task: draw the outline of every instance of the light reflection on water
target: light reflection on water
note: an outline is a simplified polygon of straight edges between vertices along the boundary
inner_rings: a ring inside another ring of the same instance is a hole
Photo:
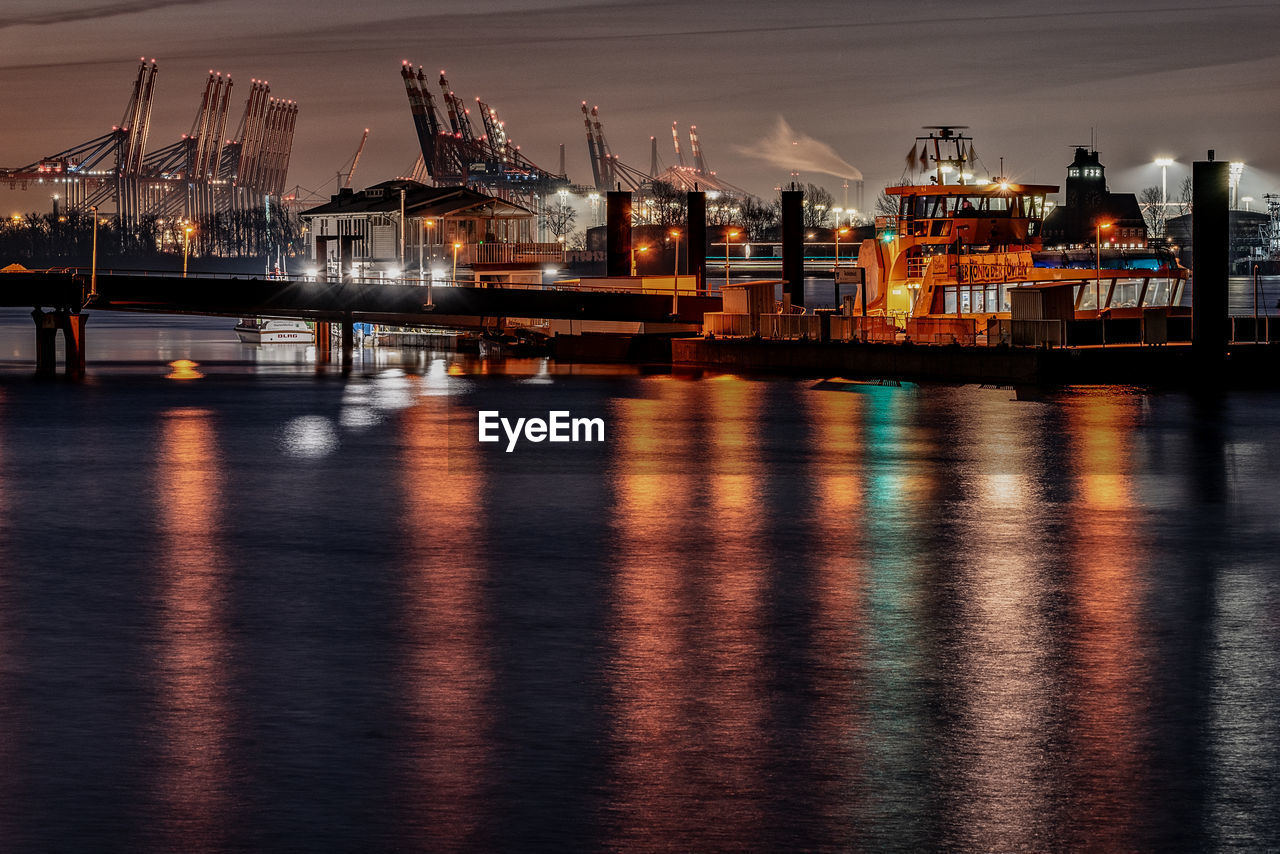
[[[209,410],[180,407],[163,413],[157,466],[156,515],[160,530],[159,622],[156,628],[157,687],[161,707],[156,727],[163,740],[156,782],[162,822],[158,832],[175,848],[210,852],[224,848],[230,797],[228,735],[233,723],[227,696],[227,649],[226,564],[221,540],[224,476]]]
[[[0,850],[322,849],[555,850],[1158,850],[1280,847],[1275,793],[1280,787],[1280,583],[1276,577],[1280,396],[1259,393],[1201,398],[1098,389],[1017,402],[1012,391],[958,387],[814,391],[810,382],[568,368],[539,360],[496,362],[425,354],[346,377],[226,372],[204,360],[199,383],[101,370],[92,386],[0,380]],[[480,408],[603,414],[609,426],[604,447],[537,445],[510,453],[474,442]]]
[[[456,850],[483,847],[482,821],[486,779],[493,774],[490,764],[495,733],[489,714],[493,677],[485,629],[489,613],[483,597],[487,580],[485,554],[482,548],[484,519],[478,503],[485,485],[470,443],[451,441],[450,411],[443,397],[425,395],[407,409],[402,427],[403,462],[398,485],[404,496],[404,582],[398,618],[406,629],[402,670],[405,741],[409,770],[397,810],[410,831],[404,840],[418,850]]]

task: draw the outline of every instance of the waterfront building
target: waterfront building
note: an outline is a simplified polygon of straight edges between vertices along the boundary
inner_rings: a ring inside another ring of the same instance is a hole
[[[431,187],[408,179],[395,179],[357,191],[344,188],[326,204],[303,211],[308,252],[318,272],[330,277],[434,279],[469,278],[494,282],[540,282],[544,266],[559,262],[564,248],[559,244],[534,242],[537,226],[533,212],[520,205],[464,187]]]
[[[1098,224],[1111,224],[1102,235],[1103,242],[1114,248],[1146,248],[1148,235],[1146,223],[1136,196],[1131,193],[1112,193],[1107,187],[1105,169],[1096,150],[1077,147],[1073,161],[1067,168],[1064,203],[1055,207],[1046,217],[1043,223],[1045,248],[1094,246]]]

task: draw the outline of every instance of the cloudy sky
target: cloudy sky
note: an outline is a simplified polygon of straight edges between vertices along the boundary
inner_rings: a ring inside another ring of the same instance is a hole
[[[415,0],[137,0],[133,2],[6,0],[0,16],[0,105],[7,120],[0,138],[0,166],[18,166],[96,136],[121,120],[140,55],[158,59],[159,72],[150,149],[169,143],[190,128],[209,69],[230,73],[237,82],[234,127],[252,76],[269,80],[274,95],[299,101],[300,111],[289,183],[331,192],[335,173],[351,156],[365,126],[372,130],[356,184],[402,175],[416,156],[416,141],[399,70],[402,59],[448,73],[452,87],[469,103],[478,96],[499,110],[512,137],[534,161],[554,170],[564,142],[572,180],[591,183],[579,102],[598,103],[610,146],[623,160],[648,170],[650,135],[658,135],[662,160],[671,163],[670,122],[698,125],[709,163],[724,179],[766,195],[795,168],[784,154],[768,158],[784,134],[825,144],[865,175],[869,191],[901,177],[906,152],[921,125],[969,125],[986,167],[1022,180],[1061,184],[1072,146],[1097,137],[1113,190],[1135,190],[1160,183],[1154,156],[1177,157],[1169,178],[1171,191],[1206,150],[1248,163],[1241,195],[1280,192],[1280,4],[1085,0],[1081,2],[788,2],[612,3],[595,0]],[[802,178],[839,192],[840,178],[802,170]],[[25,210],[48,206],[31,190],[11,205]]]

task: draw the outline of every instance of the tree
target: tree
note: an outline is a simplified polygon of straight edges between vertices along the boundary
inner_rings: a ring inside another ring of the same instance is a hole
[[[665,226],[681,226],[687,222],[687,194],[668,182],[654,181],[649,187],[641,207],[646,222]]]
[[[743,203],[741,209],[741,220],[749,240],[760,241],[767,239],[769,231],[776,227],[779,221],[779,211],[777,203],[767,204],[761,200],[754,197],[748,197]]]
[[[576,212],[569,204],[556,202],[545,207],[543,213],[543,220],[546,227],[557,239],[565,237],[573,230],[576,219]]]
[[[824,227],[828,213],[834,205],[834,196],[824,188],[808,182],[803,189],[803,223],[805,228]]]
[[[1149,233],[1153,237],[1163,236],[1165,229],[1165,211],[1160,187],[1151,186],[1142,190],[1138,199],[1143,210]]]
[[[1193,181],[1191,176],[1185,176],[1181,184],[1176,208],[1179,216],[1189,214],[1192,210],[1193,190]]]
[[[875,212],[876,216],[896,216],[899,211],[899,197],[889,195],[884,189],[876,199]]]

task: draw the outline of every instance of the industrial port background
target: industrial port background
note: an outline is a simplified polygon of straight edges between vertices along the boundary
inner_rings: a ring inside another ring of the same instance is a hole
[[[1173,185],[1208,148],[1247,165],[1239,194],[1257,196],[1280,191],[1280,114],[1269,108],[1280,85],[1280,11],[1273,2],[1206,5],[1150,2],[1091,2],[1065,7],[1043,3],[841,2],[782,4],[752,0],[730,3],[474,2],[371,2],[356,6],[336,0],[263,4],[241,0],[163,0],[114,3],[10,0],[0,27],[0,98],[7,118],[0,159],[8,167],[33,161],[108,131],[126,102],[137,56],[156,57],[160,65],[149,151],[177,139],[188,130],[210,69],[234,75],[241,96],[252,77],[271,81],[273,92],[300,104],[287,185],[323,189],[350,158],[365,126],[372,129],[357,185],[407,173],[418,151],[398,72],[402,59],[448,70],[452,85],[469,102],[478,97],[498,109],[526,156],[554,171],[563,142],[570,179],[585,184],[591,176],[579,105],[583,99],[600,105],[613,151],[628,163],[647,168],[650,135],[662,136],[672,121],[698,125],[710,167],[732,183],[765,197],[793,174],[838,192],[846,162],[865,174],[868,206],[876,188],[901,176],[906,151],[919,126],[950,122],[970,125],[988,169],[1003,156],[1007,175],[1025,181],[1059,183],[1072,146],[1096,136],[1115,189],[1134,190],[1160,183],[1157,155],[1178,160],[1168,179]],[[1,189],[0,211],[47,210],[46,191]],[[675,158],[667,142],[660,151],[669,165]]]

